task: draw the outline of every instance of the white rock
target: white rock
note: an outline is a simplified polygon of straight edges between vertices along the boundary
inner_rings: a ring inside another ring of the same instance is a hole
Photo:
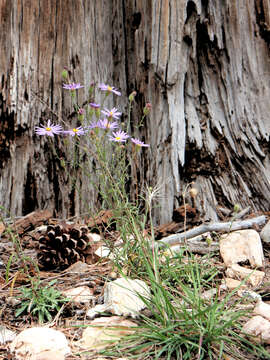
[[[20,304],[21,302],[22,301],[12,296],[9,297],[7,297],[6,300],[6,304],[8,304],[14,307]]]
[[[105,245],[100,245],[95,252],[95,256],[96,255],[101,258],[107,258],[111,260],[115,260],[116,258],[119,260],[127,260],[127,256],[120,255],[116,253],[117,249],[117,248],[112,252],[109,247],[108,247]],[[117,245],[116,241],[114,245],[117,246]]]
[[[258,315],[253,317],[244,325],[242,331],[250,335],[258,337],[261,342],[265,343],[270,344],[270,322],[262,317]]]
[[[99,234],[94,233],[90,233],[92,234],[88,234],[90,235],[93,242],[99,242],[103,239],[102,238]]]
[[[270,219],[265,226],[263,228],[260,234],[262,241],[264,241],[266,243],[270,243]]]
[[[89,326],[83,332],[82,337],[76,344],[85,349],[101,349],[113,343],[117,342],[124,336],[132,334],[135,330],[131,328],[137,327],[137,324],[129,320],[127,320],[117,316],[111,317],[103,317],[95,319],[90,322]]]
[[[241,230],[232,232],[228,234],[222,236],[220,242],[220,252],[224,262],[227,267],[244,261],[249,260],[252,267],[262,267],[264,262],[264,258],[262,245],[261,241],[260,236],[257,231],[251,229],[246,230]]]
[[[45,351],[31,358],[33,359],[30,360],[65,360],[65,356],[62,352],[56,351]]]
[[[144,302],[140,299],[139,295],[148,299],[150,296],[150,289],[144,281],[137,279],[132,280],[125,278],[120,278],[108,283],[107,282],[104,292],[104,304],[110,307],[110,312],[116,315],[121,315],[128,316],[137,317],[139,311],[146,307]]]
[[[255,292],[251,290],[241,288],[237,293],[239,297],[243,298],[243,297],[247,300],[254,303],[255,302],[261,301],[261,296]]]
[[[95,319],[94,318],[102,313],[107,311],[110,312],[110,306],[107,306],[103,304],[99,304],[94,307],[89,309],[86,314],[87,318],[91,319]]]
[[[243,280],[246,279],[245,285],[246,284],[251,284],[252,286],[256,286],[260,285],[263,280],[265,273],[261,271],[249,269],[243,267],[236,264],[232,264],[226,271],[226,274],[228,277],[235,278]]]
[[[254,291],[247,289],[248,288],[244,289],[242,287],[237,291],[237,295],[242,298],[245,298],[245,300],[252,304],[257,303],[257,302],[262,300],[262,299],[261,295],[258,294]],[[254,305],[251,305],[253,308],[254,311]],[[248,306],[247,303],[246,305]],[[243,306],[245,306],[244,304]]]
[[[235,279],[229,278],[225,278],[225,283],[226,287],[228,290],[232,290],[238,287],[242,289],[247,287],[247,286],[243,284],[241,286],[241,281]]]
[[[105,257],[113,258],[114,257],[110,256],[111,254],[111,250],[106,246],[105,245],[101,245],[95,252],[96,255],[102,258]]]
[[[122,278],[118,279],[106,284],[104,290],[104,305],[102,306],[98,305],[92,309],[89,310],[86,315],[91,318],[98,312],[108,311],[116,315],[130,316],[134,318],[138,316],[138,312],[144,308],[145,308],[145,303],[139,298],[138,294],[143,297],[148,298],[150,297],[150,289],[144,281],[136,279],[134,280]]]
[[[206,291],[201,294],[201,298],[205,300],[209,300],[215,297],[216,293],[217,293],[217,289],[215,288],[211,289],[210,289]]]
[[[258,301],[254,309],[254,314],[259,315],[270,321],[270,305],[262,301]]]
[[[8,329],[3,326],[0,326],[0,344],[5,344],[7,342],[13,341],[16,336],[16,333]]]
[[[79,287],[71,288],[66,290],[62,292],[63,296],[64,296],[70,299],[76,304],[90,304],[91,300],[95,299],[94,298],[93,294],[93,290],[86,286],[81,286]]]
[[[70,353],[70,349],[68,345],[68,342],[65,336],[62,332],[50,328],[42,327],[34,327],[22,331],[13,341],[10,345],[10,351],[15,353],[16,360],[35,359],[39,356],[43,356],[45,352],[50,351],[65,355]]]

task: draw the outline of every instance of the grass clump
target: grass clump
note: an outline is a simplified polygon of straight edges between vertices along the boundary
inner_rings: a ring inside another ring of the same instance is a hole
[[[55,288],[52,286],[57,282],[54,280],[49,283],[48,285],[44,286],[41,285],[40,281],[32,281],[32,286],[28,288],[24,287],[21,288],[21,295],[17,297],[21,302],[18,309],[16,310],[15,315],[17,317],[25,313],[30,314],[39,319],[37,320],[41,323],[52,320],[52,314],[56,314],[60,309],[63,303],[67,302],[69,299],[64,298],[61,293]]]
[[[147,273],[145,279],[151,287],[152,295],[150,299],[143,298],[147,309],[152,313],[147,316],[141,314],[140,327],[136,333],[127,337],[116,348],[103,352],[108,356],[126,356],[130,358],[147,359],[189,360],[210,359],[226,359],[226,356],[233,356],[237,359],[254,359],[254,353],[261,359],[269,359],[270,355],[263,347],[254,343],[246,338],[241,333],[243,318],[247,317],[246,310],[241,310],[240,303],[233,296],[235,291],[222,298],[218,297],[218,291],[211,300],[206,300],[201,296],[206,288],[204,274],[200,267],[200,263],[195,260],[194,256],[190,255],[189,261],[182,267],[181,272],[184,276],[176,276],[175,269],[171,268],[166,269],[174,280],[173,286],[163,279],[161,273],[157,276],[153,267],[146,259]]]

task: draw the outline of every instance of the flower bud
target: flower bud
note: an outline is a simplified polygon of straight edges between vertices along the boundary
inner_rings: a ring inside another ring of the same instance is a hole
[[[95,83],[91,83],[89,89],[88,88],[89,97],[90,99],[94,91],[95,85]]]
[[[95,114],[97,118],[99,118],[101,114],[101,110],[98,108],[96,109],[95,110]]]
[[[240,210],[240,205],[239,204],[235,204],[234,207],[234,211],[233,209],[234,213],[238,213]]]
[[[138,92],[134,91],[129,95],[129,101],[132,102],[133,102],[135,97],[137,93]]]
[[[197,196],[198,192],[199,191],[195,188],[191,188],[189,191],[191,197],[194,198]]]
[[[152,107],[151,103],[146,103],[146,104],[143,110],[144,115],[147,116],[150,112],[152,108]]]
[[[81,123],[84,119],[85,110],[83,108],[79,108],[78,111],[78,118]]]
[[[62,158],[60,158],[60,164],[62,168],[65,168],[66,166],[65,160]]]
[[[64,69],[61,74],[62,78],[65,80],[69,79],[68,78],[68,71],[65,69]]]
[[[88,111],[88,115],[91,119],[92,117],[93,116],[95,112],[93,108],[89,108]]]

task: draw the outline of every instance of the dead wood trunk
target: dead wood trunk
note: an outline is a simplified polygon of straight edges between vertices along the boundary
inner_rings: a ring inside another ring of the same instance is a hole
[[[104,0],[100,1],[48,0],[40,1],[30,0],[20,1],[0,0],[0,22],[1,26],[0,39],[1,48],[0,63],[1,88],[0,93],[0,204],[14,215],[26,214],[37,208],[51,208],[59,215],[64,217],[79,213],[93,205],[96,197],[94,190],[89,186],[89,179],[77,171],[75,180],[70,178],[64,170],[60,159],[55,157],[51,139],[45,139],[34,135],[34,127],[51,119],[56,123],[70,123],[75,120],[69,116],[71,108],[70,94],[62,88],[61,73],[64,67],[68,68],[73,81],[87,85],[79,94],[80,103],[87,98],[88,86],[93,82],[117,83],[120,88],[125,89],[125,76],[124,63],[120,61],[122,48],[118,47],[122,37],[122,26],[120,1]],[[115,75],[115,68],[122,74],[121,78]],[[55,145],[62,150],[56,138]]]
[[[154,186],[157,181],[161,186],[159,205],[155,210],[156,222],[166,222],[171,220],[173,208],[179,206],[177,199],[192,180],[199,191],[195,202],[204,219],[218,219],[218,204],[230,208],[237,202],[243,207],[249,206],[253,209],[269,210],[270,190],[270,171],[269,148],[270,122],[269,82],[270,66],[269,48],[270,40],[270,0],[239,1],[191,0],[126,0],[74,1],[70,0],[22,1],[0,0],[1,31],[0,35],[1,53],[0,71],[1,79],[0,104],[0,147],[1,165],[0,182],[1,204],[17,215],[39,208],[54,208],[64,216],[85,211],[86,206],[79,196],[71,192],[68,181],[61,173],[61,165],[55,160],[47,142],[33,136],[33,129],[41,120],[50,117],[57,120],[50,110],[66,120],[70,104],[68,96],[61,88],[60,74],[63,66],[68,66],[77,81],[86,84],[95,81],[111,82],[127,95],[134,89],[138,92],[133,120],[134,129],[140,114],[140,109],[146,101],[151,101],[153,110],[142,131],[136,134],[152,144],[150,152],[143,152],[140,161],[140,174],[141,189],[146,181]],[[77,183],[89,204],[95,203],[95,194],[87,189],[88,179],[80,176]],[[118,106],[125,106],[121,99]],[[48,106],[38,99],[43,99]]]
[[[218,219],[218,204],[231,208],[237,203],[244,207],[249,206],[253,209],[269,210],[270,190],[270,172],[269,149],[270,122],[269,118],[270,72],[269,46],[270,42],[270,0],[257,1],[171,0],[137,1],[137,7],[131,9],[127,20],[132,17],[134,29],[130,30],[127,43],[130,53],[128,67],[128,78],[133,86],[153,105],[153,111],[145,131],[146,138],[152,145],[152,152],[144,164],[145,174],[148,181],[159,181],[162,186],[161,197],[159,201],[160,207],[156,209],[156,216],[163,222],[170,221],[173,208],[178,206],[176,197],[182,194],[187,184],[193,181],[199,192],[195,202],[204,219]]]

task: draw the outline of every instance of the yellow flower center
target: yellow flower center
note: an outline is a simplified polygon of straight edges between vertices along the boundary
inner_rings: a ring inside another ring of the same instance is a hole
[[[121,137],[116,137],[115,140],[121,140]]]
[[[48,131],[51,131],[51,129],[52,128],[48,127],[47,126],[46,131],[50,132]]]
[[[112,91],[112,87],[108,86],[107,89],[108,91]]]
[[[77,133],[78,131],[78,129],[74,128],[72,129],[74,133]]]
[[[109,117],[112,117],[113,115],[112,111],[109,112]]]

